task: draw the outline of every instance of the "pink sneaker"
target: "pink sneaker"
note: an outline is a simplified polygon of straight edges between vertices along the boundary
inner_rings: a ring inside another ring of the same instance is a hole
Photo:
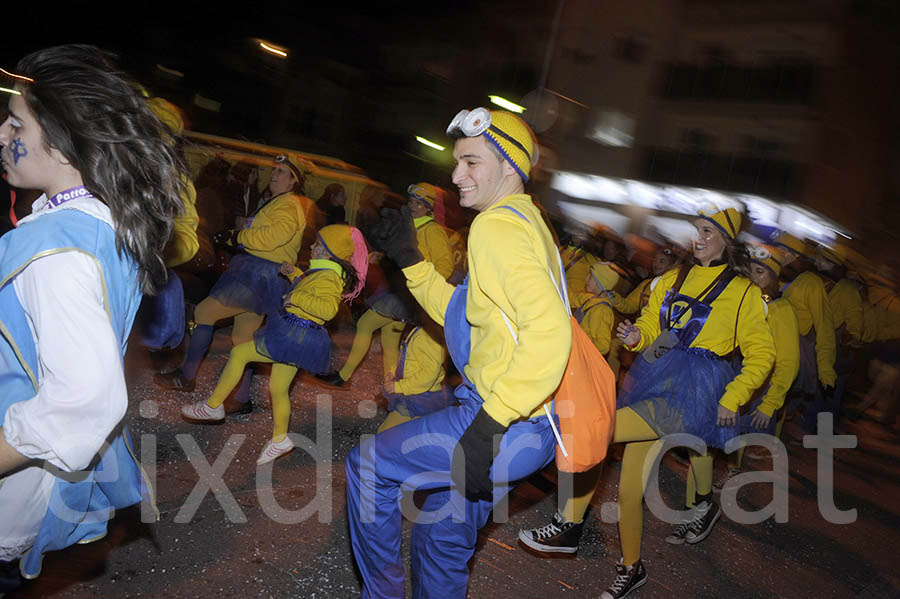
[[[257,460],[257,465],[265,464],[290,453],[295,447],[289,437],[285,437],[285,439],[279,442],[269,441],[260,454]]]
[[[203,424],[219,424],[224,422],[225,414],[225,410],[223,406],[212,408],[204,400],[195,403],[183,406],[181,410],[182,417],[189,422]]]

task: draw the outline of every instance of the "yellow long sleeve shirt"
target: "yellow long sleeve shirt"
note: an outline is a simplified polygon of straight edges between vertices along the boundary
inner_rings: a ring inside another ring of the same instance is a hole
[[[445,377],[446,349],[436,341],[422,327],[416,327],[407,339],[407,347],[404,360],[403,377],[394,382],[394,389],[396,393],[407,395],[415,395],[429,391],[436,391],[440,390]]]
[[[323,325],[334,317],[338,311],[343,291],[343,282],[340,275],[336,271],[328,269],[321,269],[310,273],[290,291],[290,305],[285,308],[287,312]],[[291,282],[304,273],[300,270],[295,269],[294,273],[288,277]]]
[[[883,341],[889,341],[900,338],[900,297],[891,289],[878,285],[872,285],[867,289],[868,301],[864,305],[863,341],[868,343]]]
[[[831,306],[822,279],[814,273],[808,271],[800,274],[787,287],[783,294],[784,298],[791,302],[797,316],[800,335],[807,335],[813,327],[816,332],[816,359],[819,379],[824,386],[834,387],[836,380],[834,365],[836,354],[835,329]]]
[[[775,358],[775,348],[773,338],[765,319],[764,305],[759,288],[743,277],[735,276],[718,298],[713,301],[709,316],[704,326],[689,346],[706,349],[720,356],[726,356],[739,346],[743,355],[742,370],[727,386],[719,403],[734,412],[750,399],[754,391],[765,382]],[[635,324],[641,332],[641,340],[632,350],[639,351],[650,345],[660,333],[659,311],[667,291],[673,287],[679,270],[673,269],[662,276],[652,292],[648,303]],[[679,292],[689,297],[696,297],[725,269],[725,265],[707,267],[693,265]],[[685,314],[673,328],[679,328],[688,322],[689,314]]]
[[[775,359],[773,368],[770,376],[768,389],[758,410],[770,417],[783,406],[785,397],[799,371],[800,363],[799,336],[799,326],[795,312],[790,302],[782,298],[773,301],[768,304],[767,322],[773,338],[775,347]]]
[[[497,422],[507,425],[518,419],[539,416],[542,406],[556,390],[566,367],[571,347],[571,327],[568,315],[550,276],[549,267],[557,281],[561,281],[555,245],[540,213],[527,194],[517,194],[505,198],[475,218],[470,229],[467,257],[469,272],[466,315],[471,326],[469,362],[464,372],[484,400],[483,408]],[[436,322],[443,325],[445,312],[455,287],[447,283],[429,262],[424,261],[403,269],[411,293]],[[506,326],[501,311],[511,320],[518,339],[516,343]],[[502,206],[510,206],[528,218],[527,222]]]
[[[310,199],[291,193],[284,193],[272,199],[254,216],[250,226],[240,231],[236,239],[249,253],[260,258],[274,262],[296,262],[307,221],[307,212],[309,208]]]
[[[419,249],[425,260],[432,263],[437,271],[446,279],[452,274],[454,266],[453,257],[448,237],[444,229],[432,219],[425,222],[417,228],[416,235]]]
[[[836,283],[828,294],[828,298],[831,305],[835,330],[846,324],[846,331],[853,339],[858,340],[862,339],[863,312],[862,298],[854,282],[848,279],[842,279]]]
[[[173,268],[189,261],[195,256],[199,249],[199,241],[197,233],[199,222],[199,217],[196,207],[196,190],[192,182],[188,179],[184,179],[185,189],[181,197],[183,203],[181,212],[174,222],[172,236],[166,246],[165,251],[165,263],[167,267]]]
[[[600,259],[581,248],[569,246],[561,252],[561,256],[566,272],[567,287],[570,297],[576,294],[585,292],[586,288],[586,280],[592,266]]]
[[[613,297],[613,304],[616,310],[627,315],[639,313],[646,304],[649,299],[651,290],[650,287],[654,277],[651,277],[644,280],[635,287],[627,296],[623,297],[621,294],[615,293]]]

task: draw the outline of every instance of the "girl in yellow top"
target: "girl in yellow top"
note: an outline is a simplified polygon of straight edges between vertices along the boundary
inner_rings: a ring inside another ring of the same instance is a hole
[[[383,358],[384,376],[386,380],[392,376],[398,364],[400,338],[406,322],[415,320],[414,301],[405,289],[395,292],[384,288],[375,292],[368,302],[369,309],[358,319],[356,333],[347,360],[339,371],[318,377],[327,385],[338,388],[344,387],[368,352],[374,332],[380,330]],[[433,264],[436,270],[445,280],[453,273],[453,259],[448,237],[444,229],[435,219],[436,209],[441,210],[441,189],[423,182],[408,187],[408,206],[414,222],[418,247],[425,260]]]
[[[586,292],[571,296],[570,301],[573,308],[573,315],[590,338],[600,353],[607,359],[614,373],[618,375],[619,366],[617,358],[613,362],[611,349],[614,345],[613,327],[615,320],[615,313],[610,295],[620,279],[620,275],[613,265],[603,262],[597,262],[591,267],[585,283]]]
[[[652,266],[652,276],[639,283],[625,298],[618,294],[613,295],[613,305],[616,310],[625,315],[639,314],[649,300],[653,280],[672,268],[676,264],[677,256],[671,248],[663,247],[655,254]]]
[[[294,285],[284,297],[282,306],[269,314],[265,326],[254,333],[253,340],[234,347],[217,385],[209,399],[182,407],[183,418],[198,423],[221,422],[225,415],[223,401],[238,383],[248,362],[273,363],[270,381],[274,424],[273,437],[260,454],[257,464],[269,462],[288,453],[294,446],[287,434],[290,412],[289,386],[300,368],[316,373],[326,372],[330,366],[331,341],[323,325],[336,315],[341,299],[349,300],[356,296],[364,285],[368,262],[367,248],[360,231],[346,225],[331,225],[321,229],[311,249],[310,269],[304,273],[288,262],[283,263],[280,270]]]
[[[215,322],[234,316],[232,339],[235,346],[248,341],[262,323],[264,315],[278,309],[282,296],[287,289],[287,281],[278,274],[282,262],[296,263],[311,202],[302,195],[304,179],[298,160],[281,154],[275,160],[268,189],[275,197],[258,210],[242,228],[226,232],[216,241],[244,250],[232,258],[227,269],[219,278],[207,297],[197,305],[194,314],[194,323],[190,323],[191,337],[183,367],[171,373],[156,375],[155,381],[168,389],[191,391],[195,388],[195,377],[213,337]],[[243,380],[238,394],[245,407],[239,409],[242,413],[250,411],[249,396],[250,370]]]
[[[746,272],[748,257],[745,249],[735,240],[741,225],[741,215],[731,208],[711,214],[702,212],[694,222],[698,234],[693,243],[695,266],[683,266],[685,274],[680,286],[676,284],[681,268],[662,275],[638,321],[633,325],[627,320],[617,326],[617,336],[633,351],[649,350],[633,366],[619,396],[613,441],[626,443],[619,486],[619,530],[623,556],[617,567],[617,577],[601,596],[605,599],[621,599],[649,579],[639,557],[642,533],[642,500],[650,468],[662,447],[659,438],[672,433],[688,433],[701,438],[708,444],[718,448],[737,434],[737,410],[766,379],[775,357],[774,342],[766,323],[760,290],[738,272]],[[709,455],[691,459],[699,500],[688,516],[690,525],[685,535],[686,542],[695,543],[707,537],[721,512],[712,499],[712,461]],[[726,357],[739,347],[744,357],[741,372],[736,377]]]
[[[585,291],[586,280],[593,265],[600,260],[597,256],[588,251],[587,246],[589,241],[585,233],[572,234],[571,243],[564,248],[560,253],[566,273],[567,287],[570,298]]]
[[[408,420],[442,409],[453,403],[451,394],[444,386],[445,370],[444,366],[447,356],[446,350],[432,335],[428,330],[420,325],[406,325],[407,332],[400,345],[400,355],[395,375],[383,384],[383,393],[388,402],[388,416],[377,431],[381,432]]]
[[[775,363],[766,383],[754,393],[753,399],[740,414],[741,433],[765,433],[779,437],[785,414],[783,407],[786,395],[798,373],[800,365],[799,332],[797,318],[792,306],[787,300],[780,297],[779,280],[782,255],[776,248],[769,246],[758,246],[750,249],[751,262],[750,279],[762,290],[762,296],[767,305],[767,323],[772,334],[775,346]],[[740,449],[730,455],[728,470],[715,486],[720,489],[728,479],[739,471],[744,449],[743,444]],[[693,505],[693,491],[688,489],[688,505]],[[779,417],[775,419],[775,412],[780,410]]]

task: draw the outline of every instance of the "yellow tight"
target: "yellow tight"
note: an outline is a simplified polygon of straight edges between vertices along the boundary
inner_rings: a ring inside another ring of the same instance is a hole
[[[387,416],[378,429],[378,433],[382,432],[393,427],[413,419],[413,416],[405,415],[397,411],[392,410],[388,412]]]
[[[272,440],[276,442],[283,440],[287,433],[291,410],[289,394],[290,386],[299,368],[288,364],[276,363],[271,359],[258,353],[253,342],[249,341],[234,347],[231,352],[229,358],[216,386],[206,403],[214,409],[222,404],[228,395],[240,381],[247,364],[252,362],[267,363],[273,364],[271,371],[269,386],[273,412],[273,431]]]
[[[230,307],[223,304],[218,300],[212,297],[207,297],[196,306],[194,314],[194,322],[199,325],[214,325],[217,321],[232,317],[235,317],[232,332],[232,340],[234,347],[252,339],[252,335],[261,325],[263,321],[263,315],[245,311],[241,308]]]
[[[395,321],[379,314],[373,310],[369,309],[358,320],[354,339],[346,362],[339,372],[340,377],[345,381],[349,380],[368,352],[373,334],[377,330],[381,329],[381,339],[385,380],[391,378],[394,374],[399,358],[399,346],[404,324],[400,321]]]
[[[708,495],[712,492],[713,454],[709,452],[705,455],[692,454],[690,458],[690,464],[687,475],[686,486],[686,507],[690,508],[694,507],[697,495]]]

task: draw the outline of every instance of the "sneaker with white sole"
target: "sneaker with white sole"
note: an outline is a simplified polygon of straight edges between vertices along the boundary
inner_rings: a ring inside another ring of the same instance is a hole
[[[537,551],[553,553],[576,553],[578,548],[584,525],[583,520],[578,522],[566,522],[557,511],[549,524],[536,528],[519,530],[518,539],[527,546]]]
[[[205,400],[186,405],[181,408],[182,417],[186,420],[193,423],[210,424],[218,424],[224,422],[225,414],[225,408],[222,406],[215,408],[210,407]]]
[[[617,575],[612,583],[601,595],[601,599],[623,599],[629,595],[635,590],[645,584],[649,578],[640,559],[631,566],[625,566],[621,557],[616,566]]]
[[[685,543],[692,544],[698,543],[706,538],[721,515],[720,507],[714,501],[703,501],[692,509],[689,517],[676,528],[665,540],[669,544],[680,545]]]
[[[719,493],[730,479],[739,474],[740,474],[741,470],[737,468],[728,467],[719,477],[713,484],[713,488],[712,489],[714,493]]]
[[[282,441],[277,442],[269,441],[260,454],[257,460],[257,465],[261,465],[272,461],[290,453],[295,447],[293,443],[289,437],[285,437]]]

